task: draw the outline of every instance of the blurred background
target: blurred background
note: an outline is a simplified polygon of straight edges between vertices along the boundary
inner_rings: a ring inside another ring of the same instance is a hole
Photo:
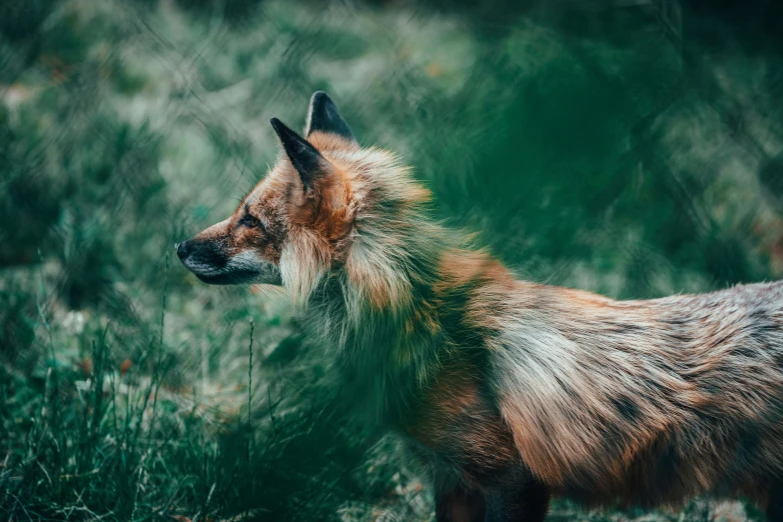
[[[312,91],[327,90],[362,143],[397,150],[435,194],[437,217],[470,231],[525,279],[600,292],[618,298],[642,299],[783,277],[783,5],[770,0],[485,0],[336,0],[328,2],[285,0],[1,0],[0,9],[0,511],[7,520],[273,520],[428,521],[434,517],[426,476],[406,458],[395,442],[353,419],[351,402],[332,381],[322,346],[309,345],[285,292],[270,287],[222,288],[204,286],[173,257],[173,244],[226,217],[275,160],[279,149],[267,120],[273,116],[301,129]],[[738,521],[761,517],[747,504],[696,499],[679,510],[644,512],[626,509],[586,511],[561,500],[553,505],[551,520]]]

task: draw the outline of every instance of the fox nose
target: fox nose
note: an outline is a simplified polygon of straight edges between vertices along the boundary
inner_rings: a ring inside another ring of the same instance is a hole
[[[175,245],[178,257],[182,260],[186,259],[190,253],[190,246],[188,241],[184,241]]]

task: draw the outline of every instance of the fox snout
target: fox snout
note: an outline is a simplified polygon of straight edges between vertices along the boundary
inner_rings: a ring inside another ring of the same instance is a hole
[[[237,252],[225,248],[224,243],[218,240],[208,239],[201,239],[197,236],[175,245],[177,255],[184,266],[192,272],[202,281],[209,284],[221,285],[258,283],[265,284],[281,284],[280,272],[277,266],[270,262],[263,259],[250,249]]]
[[[217,246],[214,241],[201,241],[195,238],[191,238],[176,245],[176,249],[178,257],[185,266],[199,275],[199,271],[212,270],[220,270],[228,264],[229,257],[222,252]]]

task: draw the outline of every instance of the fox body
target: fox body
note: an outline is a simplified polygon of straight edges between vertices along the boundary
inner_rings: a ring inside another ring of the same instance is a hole
[[[435,482],[438,520],[543,520],[551,495],[563,495],[591,504],[624,503],[634,505],[673,503],[701,494],[749,496],[766,509],[770,520],[783,520],[783,283],[747,285],[703,295],[682,295],[647,301],[617,301],[586,292],[519,281],[501,263],[427,217],[429,194],[391,152],[360,146],[326,94],[317,92],[312,99],[304,138],[273,118],[272,123],[285,152],[265,178],[246,196],[232,216],[178,245],[178,256],[204,282],[222,284],[261,282],[284,285],[303,309],[311,329],[333,349],[339,365],[356,378],[378,418],[408,438],[412,449],[431,465]]]

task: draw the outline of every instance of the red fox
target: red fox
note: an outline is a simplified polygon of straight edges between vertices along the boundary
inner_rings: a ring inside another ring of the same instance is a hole
[[[618,503],[646,506],[677,503],[695,495],[746,496],[765,509],[770,521],[783,521],[783,283],[754,284],[701,295],[682,295],[646,301],[617,301],[587,292],[519,281],[500,262],[428,217],[430,194],[392,152],[361,147],[326,93],[313,94],[303,138],[277,119],[270,120],[285,152],[266,177],[246,196],[232,216],[176,246],[183,265],[210,284],[281,283],[301,306],[313,331],[333,349],[341,367],[357,375],[381,422],[400,433],[433,470],[437,521],[540,521],[546,517],[550,496],[565,496],[590,505]]]

